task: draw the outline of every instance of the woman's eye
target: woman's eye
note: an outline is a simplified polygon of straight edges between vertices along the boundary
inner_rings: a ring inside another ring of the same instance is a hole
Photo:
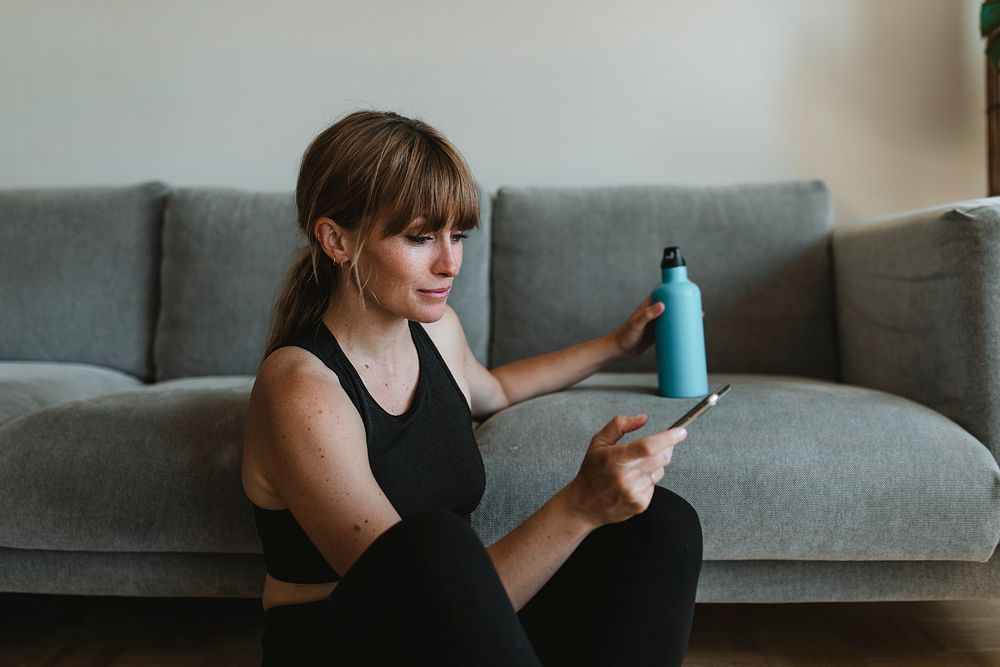
[[[433,240],[433,237],[429,236],[407,236],[408,240],[417,245],[423,245],[424,242],[428,240]],[[469,234],[457,234],[452,236],[453,243],[457,243],[459,241],[463,239],[467,239]]]

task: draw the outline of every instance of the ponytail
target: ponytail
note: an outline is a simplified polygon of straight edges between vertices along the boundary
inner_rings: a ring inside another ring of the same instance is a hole
[[[304,327],[321,321],[338,278],[333,261],[319,250],[317,242],[298,248],[284,277],[282,290],[273,306],[267,343],[261,361],[290,337]]]

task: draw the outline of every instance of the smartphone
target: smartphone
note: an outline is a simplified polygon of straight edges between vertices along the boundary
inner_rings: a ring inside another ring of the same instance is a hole
[[[680,427],[686,427],[695,420],[702,414],[715,405],[721,397],[727,393],[731,388],[729,384],[725,384],[714,392],[710,394],[695,406],[672,425],[667,430]]]

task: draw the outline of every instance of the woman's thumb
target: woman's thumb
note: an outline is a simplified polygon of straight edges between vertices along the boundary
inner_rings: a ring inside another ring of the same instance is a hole
[[[617,415],[596,434],[592,442],[592,446],[603,446],[615,444],[624,434],[635,430],[642,427],[646,422],[648,417],[644,414],[637,415]]]

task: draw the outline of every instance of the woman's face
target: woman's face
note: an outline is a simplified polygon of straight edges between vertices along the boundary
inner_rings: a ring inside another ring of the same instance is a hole
[[[417,235],[424,219],[416,218],[402,233],[371,244],[366,247],[358,267],[361,281],[365,288],[365,297],[369,304],[408,319],[427,323],[436,321],[442,317],[450,291],[436,295],[427,292],[451,287],[461,268],[463,253],[462,240],[466,235],[454,229],[451,222],[439,232]],[[371,277],[365,285],[369,271]]]

